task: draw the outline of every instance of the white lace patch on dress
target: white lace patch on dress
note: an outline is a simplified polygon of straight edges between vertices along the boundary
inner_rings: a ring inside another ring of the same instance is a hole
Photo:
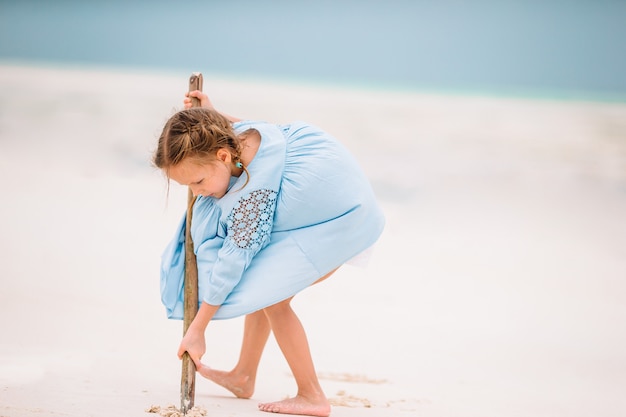
[[[252,192],[244,196],[236,203],[227,219],[227,223],[228,231],[227,236],[239,247],[243,249],[256,249],[263,244],[269,236],[271,232],[273,220],[273,216],[276,203],[277,193],[274,191],[266,189],[260,189]]]

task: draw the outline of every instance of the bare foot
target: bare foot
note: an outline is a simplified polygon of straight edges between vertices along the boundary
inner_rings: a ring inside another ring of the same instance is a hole
[[[252,381],[248,375],[237,375],[231,371],[231,372],[216,370],[204,365],[196,370],[204,377],[225,388],[231,392],[237,397],[247,399],[253,395],[254,391],[254,381]]]
[[[258,405],[259,410],[267,412],[286,414],[302,415],[320,417],[326,417],[330,415],[331,409],[330,405],[326,399],[324,398],[316,402],[312,402],[300,396],[280,401],[269,403],[262,403]]]

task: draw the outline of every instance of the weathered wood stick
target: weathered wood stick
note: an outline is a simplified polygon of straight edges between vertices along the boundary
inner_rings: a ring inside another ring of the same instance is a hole
[[[191,190],[189,188],[186,222],[185,247],[184,301],[183,328],[183,337],[198,311],[198,274],[196,258],[190,232],[191,226],[193,206],[195,199]],[[196,370],[195,365],[186,351],[182,359],[181,394],[181,411],[184,415],[194,406],[195,398],[195,382]],[[202,86],[203,78],[201,73],[194,73],[190,76],[189,83],[189,91],[202,90]],[[200,100],[192,97],[192,105],[197,108],[200,104]]]

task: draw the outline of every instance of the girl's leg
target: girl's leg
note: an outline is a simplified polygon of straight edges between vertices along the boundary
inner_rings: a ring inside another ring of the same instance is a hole
[[[298,388],[297,395],[292,398],[276,402],[259,404],[259,409],[268,412],[327,417],[330,413],[331,407],[319,383],[312,359],[307,338],[303,326],[290,305],[291,298],[269,307],[264,310],[267,316],[277,342],[294,376]],[[321,278],[318,282],[330,276],[333,272]]]
[[[269,336],[271,329],[265,310],[261,310],[246,316],[244,326],[244,333],[240,355],[238,362],[230,372],[217,370],[204,366],[197,371],[206,378],[229,390],[236,396],[240,398],[249,398],[253,395],[257,371],[261,356]],[[335,269],[315,282],[314,284],[323,281],[336,271]],[[308,342],[305,341],[307,350],[308,350]],[[286,300],[288,305],[290,300]]]
[[[215,370],[205,366],[197,370],[201,375],[229,390],[236,396],[240,398],[250,398],[254,391],[256,376],[258,367],[262,353],[269,336],[270,330],[269,322],[264,312],[261,310],[246,316],[244,326],[244,333],[240,355],[238,362],[230,372]]]
[[[328,416],[330,412],[330,405],[321,388],[313,364],[306,335],[303,326],[291,308],[289,299],[265,309],[268,319],[277,342],[295,378],[298,389],[296,397],[272,403],[259,404],[259,409],[268,412],[317,416]]]

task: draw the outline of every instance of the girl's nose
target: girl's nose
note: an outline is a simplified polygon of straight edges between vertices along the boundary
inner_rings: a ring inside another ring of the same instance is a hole
[[[189,187],[191,191],[193,196],[196,197],[200,195],[199,189],[193,186],[189,186]]]

